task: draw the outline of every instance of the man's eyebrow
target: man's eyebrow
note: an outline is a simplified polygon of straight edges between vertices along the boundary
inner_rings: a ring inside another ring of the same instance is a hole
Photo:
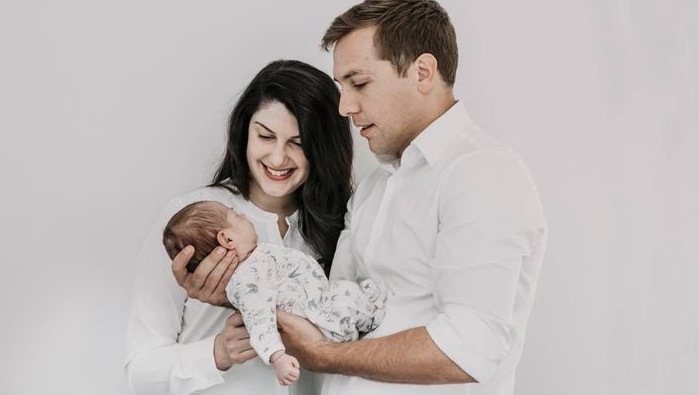
[[[335,79],[336,82],[341,83],[341,81],[343,81],[349,79],[354,76],[358,74],[361,74],[362,72],[358,70],[352,70],[343,75],[340,79],[341,80]]]

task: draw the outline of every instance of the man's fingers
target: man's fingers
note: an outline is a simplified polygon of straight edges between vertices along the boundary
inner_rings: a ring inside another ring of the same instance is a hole
[[[293,314],[288,313],[282,310],[277,310],[277,324],[279,331],[283,330],[284,326],[291,325],[293,322],[294,317]]]

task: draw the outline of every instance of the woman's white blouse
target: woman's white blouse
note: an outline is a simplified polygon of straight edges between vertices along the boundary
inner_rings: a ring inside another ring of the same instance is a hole
[[[289,228],[283,240],[280,235],[276,215],[263,211],[242,197],[222,188],[205,187],[169,201],[147,237],[138,256],[137,269],[133,292],[132,308],[128,322],[126,352],[126,374],[129,385],[135,394],[215,394],[302,394],[313,393],[316,377],[313,373],[304,371],[298,383],[289,388],[278,385],[273,369],[257,358],[240,365],[236,365],[224,372],[216,368],[213,353],[215,336],[222,331],[226,319],[234,312],[230,309],[213,306],[188,298],[185,290],[178,285],[171,271],[171,261],[162,245],[162,231],[169,218],[182,207],[195,201],[206,200],[218,201],[246,215],[255,226],[260,242],[287,246],[311,254],[310,249],[305,243],[296,225],[296,213],[287,218]]]

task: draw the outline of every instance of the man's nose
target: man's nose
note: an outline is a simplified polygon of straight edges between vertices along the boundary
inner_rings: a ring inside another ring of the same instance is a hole
[[[353,94],[344,91],[340,93],[339,109],[339,113],[346,118],[359,112],[359,105],[356,99]]]

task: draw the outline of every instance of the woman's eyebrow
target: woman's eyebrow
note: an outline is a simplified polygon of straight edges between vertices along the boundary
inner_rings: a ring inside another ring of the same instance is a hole
[[[263,128],[269,132],[276,135],[276,132],[271,129],[262,123],[258,121],[254,121],[253,123]],[[300,133],[299,135],[291,136],[290,139],[299,139],[301,138]]]
[[[266,130],[271,133],[275,134],[277,133],[262,123],[258,121],[254,121],[254,124],[258,125]]]

